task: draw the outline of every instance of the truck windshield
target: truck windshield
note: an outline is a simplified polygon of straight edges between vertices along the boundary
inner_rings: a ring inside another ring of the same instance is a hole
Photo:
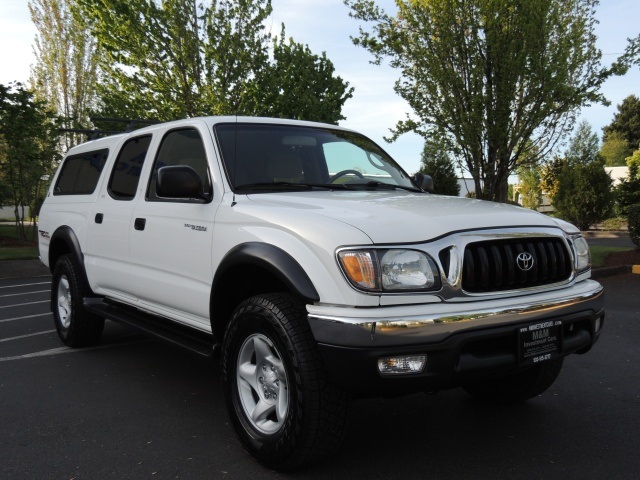
[[[396,162],[371,140],[354,132],[314,127],[282,125],[233,123],[215,125],[214,131],[222,156],[227,176],[234,190],[268,191],[279,190],[298,190],[306,188],[359,189],[388,188],[416,189],[409,177]]]

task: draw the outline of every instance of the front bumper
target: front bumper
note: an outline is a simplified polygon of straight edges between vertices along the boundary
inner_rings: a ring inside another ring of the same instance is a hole
[[[517,332],[520,326],[550,320],[561,320],[563,327],[562,355],[587,352],[598,339],[604,320],[604,298],[602,285],[594,281],[586,280],[564,289],[527,296],[488,301],[451,302],[395,307],[383,307],[367,309],[345,308],[308,305],[309,323],[333,382],[352,392],[367,395],[383,395],[435,390],[457,387],[486,376],[506,375],[521,370],[518,359]],[[379,357],[427,353],[427,367],[423,373],[403,376],[383,377],[377,371],[377,361]],[[596,320],[601,328],[596,331]]]

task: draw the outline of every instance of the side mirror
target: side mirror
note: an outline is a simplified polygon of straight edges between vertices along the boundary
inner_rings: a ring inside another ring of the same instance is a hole
[[[415,174],[413,179],[416,184],[423,190],[429,193],[434,193],[434,185],[433,180],[431,176],[419,172]]]
[[[161,167],[157,172],[156,193],[159,197],[179,199],[193,199],[208,200],[203,191],[203,184],[202,180],[196,171],[191,167],[183,165]]]

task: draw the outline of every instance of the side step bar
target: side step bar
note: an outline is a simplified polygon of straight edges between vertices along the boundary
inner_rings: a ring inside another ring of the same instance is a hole
[[[211,334],[177,324],[157,316],[101,298],[91,297],[84,297],[83,302],[84,308],[97,315],[116,322],[134,327],[145,334],[186,349],[200,356],[211,358],[217,352],[219,345],[215,342]]]

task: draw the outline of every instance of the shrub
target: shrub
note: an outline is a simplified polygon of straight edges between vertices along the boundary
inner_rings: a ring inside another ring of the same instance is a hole
[[[635,204],[628,207],[628,227],[630,236],[632,241],[639,250],[640,248],[640,204]]]
[[[601,229],[607,231],[613,231],[626,230],[627,226],[627,219],[624,217],[614,217],[604,220],[601,224]]]

